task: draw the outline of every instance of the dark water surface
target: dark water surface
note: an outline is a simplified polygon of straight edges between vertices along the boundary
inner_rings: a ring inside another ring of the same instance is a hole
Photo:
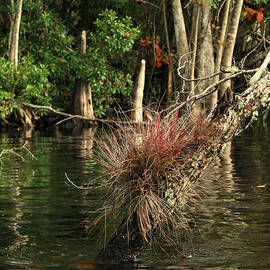
[[[95,177],[90,169],[91,159],[92,134],[91,130],[76,134],[54,132],[34,132],[27,134],[19,133],[0,133],[0,150],[22,146],[27,139],[29,149],[37,159],[33,159],[26,151],[17,150],[16,152],[25,158],[25,162],[18,156],[7,154],[2,159],[0,174],[0,269],[64,269],[133,269],[126,265],[114,265],[100,266],[94,265],[92,260],[102,245],[104,239],[97,234],[87,238],[84,221],[89,219],[92,211],[96,209],[101,198],[102,194],[93,193],[69,187],[66,182],[65,174],[66,172],[77,186],[88,182]],[[186,258],[181,257],[182,250],[176,258],[170,258],[165,254],[157,250],[144,252],[141,257],[143,262],[137,265],[137,269],[270,269],[270,133],[257,129],[248,131],[234,140],[230,153],[223,156],[216,167],[211,170],[211,175],[205,181],[204,187],[209,195],[203,202],[195,221],[198,227],[188,243],[184,243]]]

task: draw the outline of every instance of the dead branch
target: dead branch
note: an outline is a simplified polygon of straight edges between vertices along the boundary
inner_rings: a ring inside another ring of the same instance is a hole
[[[85,190],[90,190],[91,188],[80,186],[76,185],[75,183],[71,181],[66,172],[65,171],[65,176],[68,182],[69,183],[66,183],[69,187],[70,185],[76,188],[76,189]]]
[[[242,70],[227,77],[217,82],[216,82],[205,89],[201,94],[195,95],[180,104],[173,109],[167,116],[168,117],[170,116],[181,108],[187,104],[191,102],[196,102],[196,101],[205,97],[212,94],[213,93],[218,90],[217,86],[223,83],[228,80],[230,80],[234,78],[244,74],[248,74],[253,73],[258,71],[258,69],[254,69],[250,70]]]
[[[38,105],[33,104],[17,100],[16,101],[24,106],[31,108],[38,109],[42,109],[47,110],[55,114],[66,117],[68,118],[56,123],[56,125],[61,123],[64,121],[74,118],[76,118],[92,122],[94,123],[99,122],[105,124],[123,124],[126,122],[124,121],[120,121],[103,119],[96,118],[94,119],[82,116],[83,115],[75,115],[58,111],[50,106],[46,106]],[[127,122],[125,123],[130,124],[130,121],[126,121]]]
[[[181,77],[184,81],[189,82],[193,82],[207,80],[220,75],[223,73],[232,73],[232,71],[230,70],[222,70],[218,72],[214,73],[204,77],[202,77],[191,79],[185,78],[185,77],[181,75],[180,70],[180,68],[177,69],[179,77]]]

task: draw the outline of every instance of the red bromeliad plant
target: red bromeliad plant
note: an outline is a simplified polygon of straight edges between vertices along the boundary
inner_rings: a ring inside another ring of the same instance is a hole
[[[104,140],[98,142],[98,162],[101,166],[107,189],[105,200],[106,210],[110,205],[110,211],[106,211],[107,217],[111,213],[117,216],[123,213],[125,214],[127,224],[136,215],[138,229],[145,242],[150,242],[154,233],[159,232],[164,237],[168,239],[168,229],[173,230],[179,226],[185,227],[186,223],[183,201],[172,208],[170,204],[170,199],[168,194],[168,190],[177,188],[188,184],[181,177],[181,172],[178,168],[183,161],[191,157],[194,152],[203,145],[207,144],[213,131],[212,125],[203,117],[194,120],[186,118],[184,122],[176,113],[171,119],[163,118],[162,120],[159,113],[152,121],[140,126],[120,126],[118,130],[106,135]],[[183,198],[188,201],[192,200],[192,194],[183,194]]]

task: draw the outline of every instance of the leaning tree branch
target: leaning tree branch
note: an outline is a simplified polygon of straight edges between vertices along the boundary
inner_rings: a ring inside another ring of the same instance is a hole
[[[179,159],[179,163],[176,168],[173,164],[172,172],[168,179],[164,179],[165,183],[161,181],[159,184],[160,188],[156,187],[152,189],[150,193],[155,195],[156,190],[163,190],[159,194],[163,206],[170,209],[170,215],[168,220],[177,226],[186,220],[180,214],[186,213],[190,210],[189,205],[192,195],[196,189],[196,184],[208,167],[232,140],[236,136],[250,125],[258,116],[258,111],[264,110],[270,107],[270,73],[269,73],[257,83],[251,86],[242,93],[238,95],[237,101],[230,105],[224,113],[218,116],[209,123],[211,130],[206,144],[200,145],[191,155],[185,154],[185,158]],[[153,239],[146,241],[144,235],[151,235],[151,230],[155,230],[153,237],[158,234],[164,219],[164,209],[161,210],[162,215],[154,220],[160,223],[158,227],[156,222],[142,233],[139,228],[140,221],[137,214],[132,214],[123,217],[123,221],[104,247],[97,256],[97,260],[103,263],[114,262],[136,262],[137,256]],[[168,234],[171,223],[165,223],[168,227]],[[160,164],[162,167],[162,159]],[[165,190],[162,189],[165,185]],[[149,186],[149,189],[153,188]]]
[[[270,49],[262,64],[260,67],[250,80],[249,83],[249,85],[253,85],[254,83],[258,82],[258,81],[266,71],[266,69],[270,61]]]

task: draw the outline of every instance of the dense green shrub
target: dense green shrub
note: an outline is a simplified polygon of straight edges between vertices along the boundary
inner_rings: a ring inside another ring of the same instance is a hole
[[[106,114],[111,108],[117,97],[128,96],[132,88],[131,74],[135,72],[129,68],[127,54],[132,52],[133,45],[139,34],[139,29],[134,26],[130,17],[119,18],[114,10],[106,10],[101,13],[94,23],[96,30],[88,33],[88,49],[86,55],[80,55],[78,46],[80,34],[66,28],[64,20],[58,12],[43,1],[24,0],[23,11],[21,24],[19,45],[20,55],[18,71],[14,71],[6,58],[1,58],[0,65],[1,83],[0,104],[2,117],[12,112],[13,107],[18,106],[14,100],[18,99],[40,105],[50,105],[58,109],[69,110],[71,105],[73,92],[76,79],[83,78],[89,82],[93,92],[94,113],[98,116]],[[7,52],[8,44],[8,34],[0,44],[1,50]],[[116,1],[116,5],[121,5],[127,1]]]
[[[49,82],[48,78],[49,72],[47,67],[43,64],[36,64],[34,60],[31,56],[26,56],[22,58],[17,72],[7,59],[3,58],[4,57],[0,58],[0,117],[4,117],[10,113],[11,113],[14,108],[19,106],[18,100],[36,104],[50,105],[53,98],[56,93],[52,91],[52,86]]]

